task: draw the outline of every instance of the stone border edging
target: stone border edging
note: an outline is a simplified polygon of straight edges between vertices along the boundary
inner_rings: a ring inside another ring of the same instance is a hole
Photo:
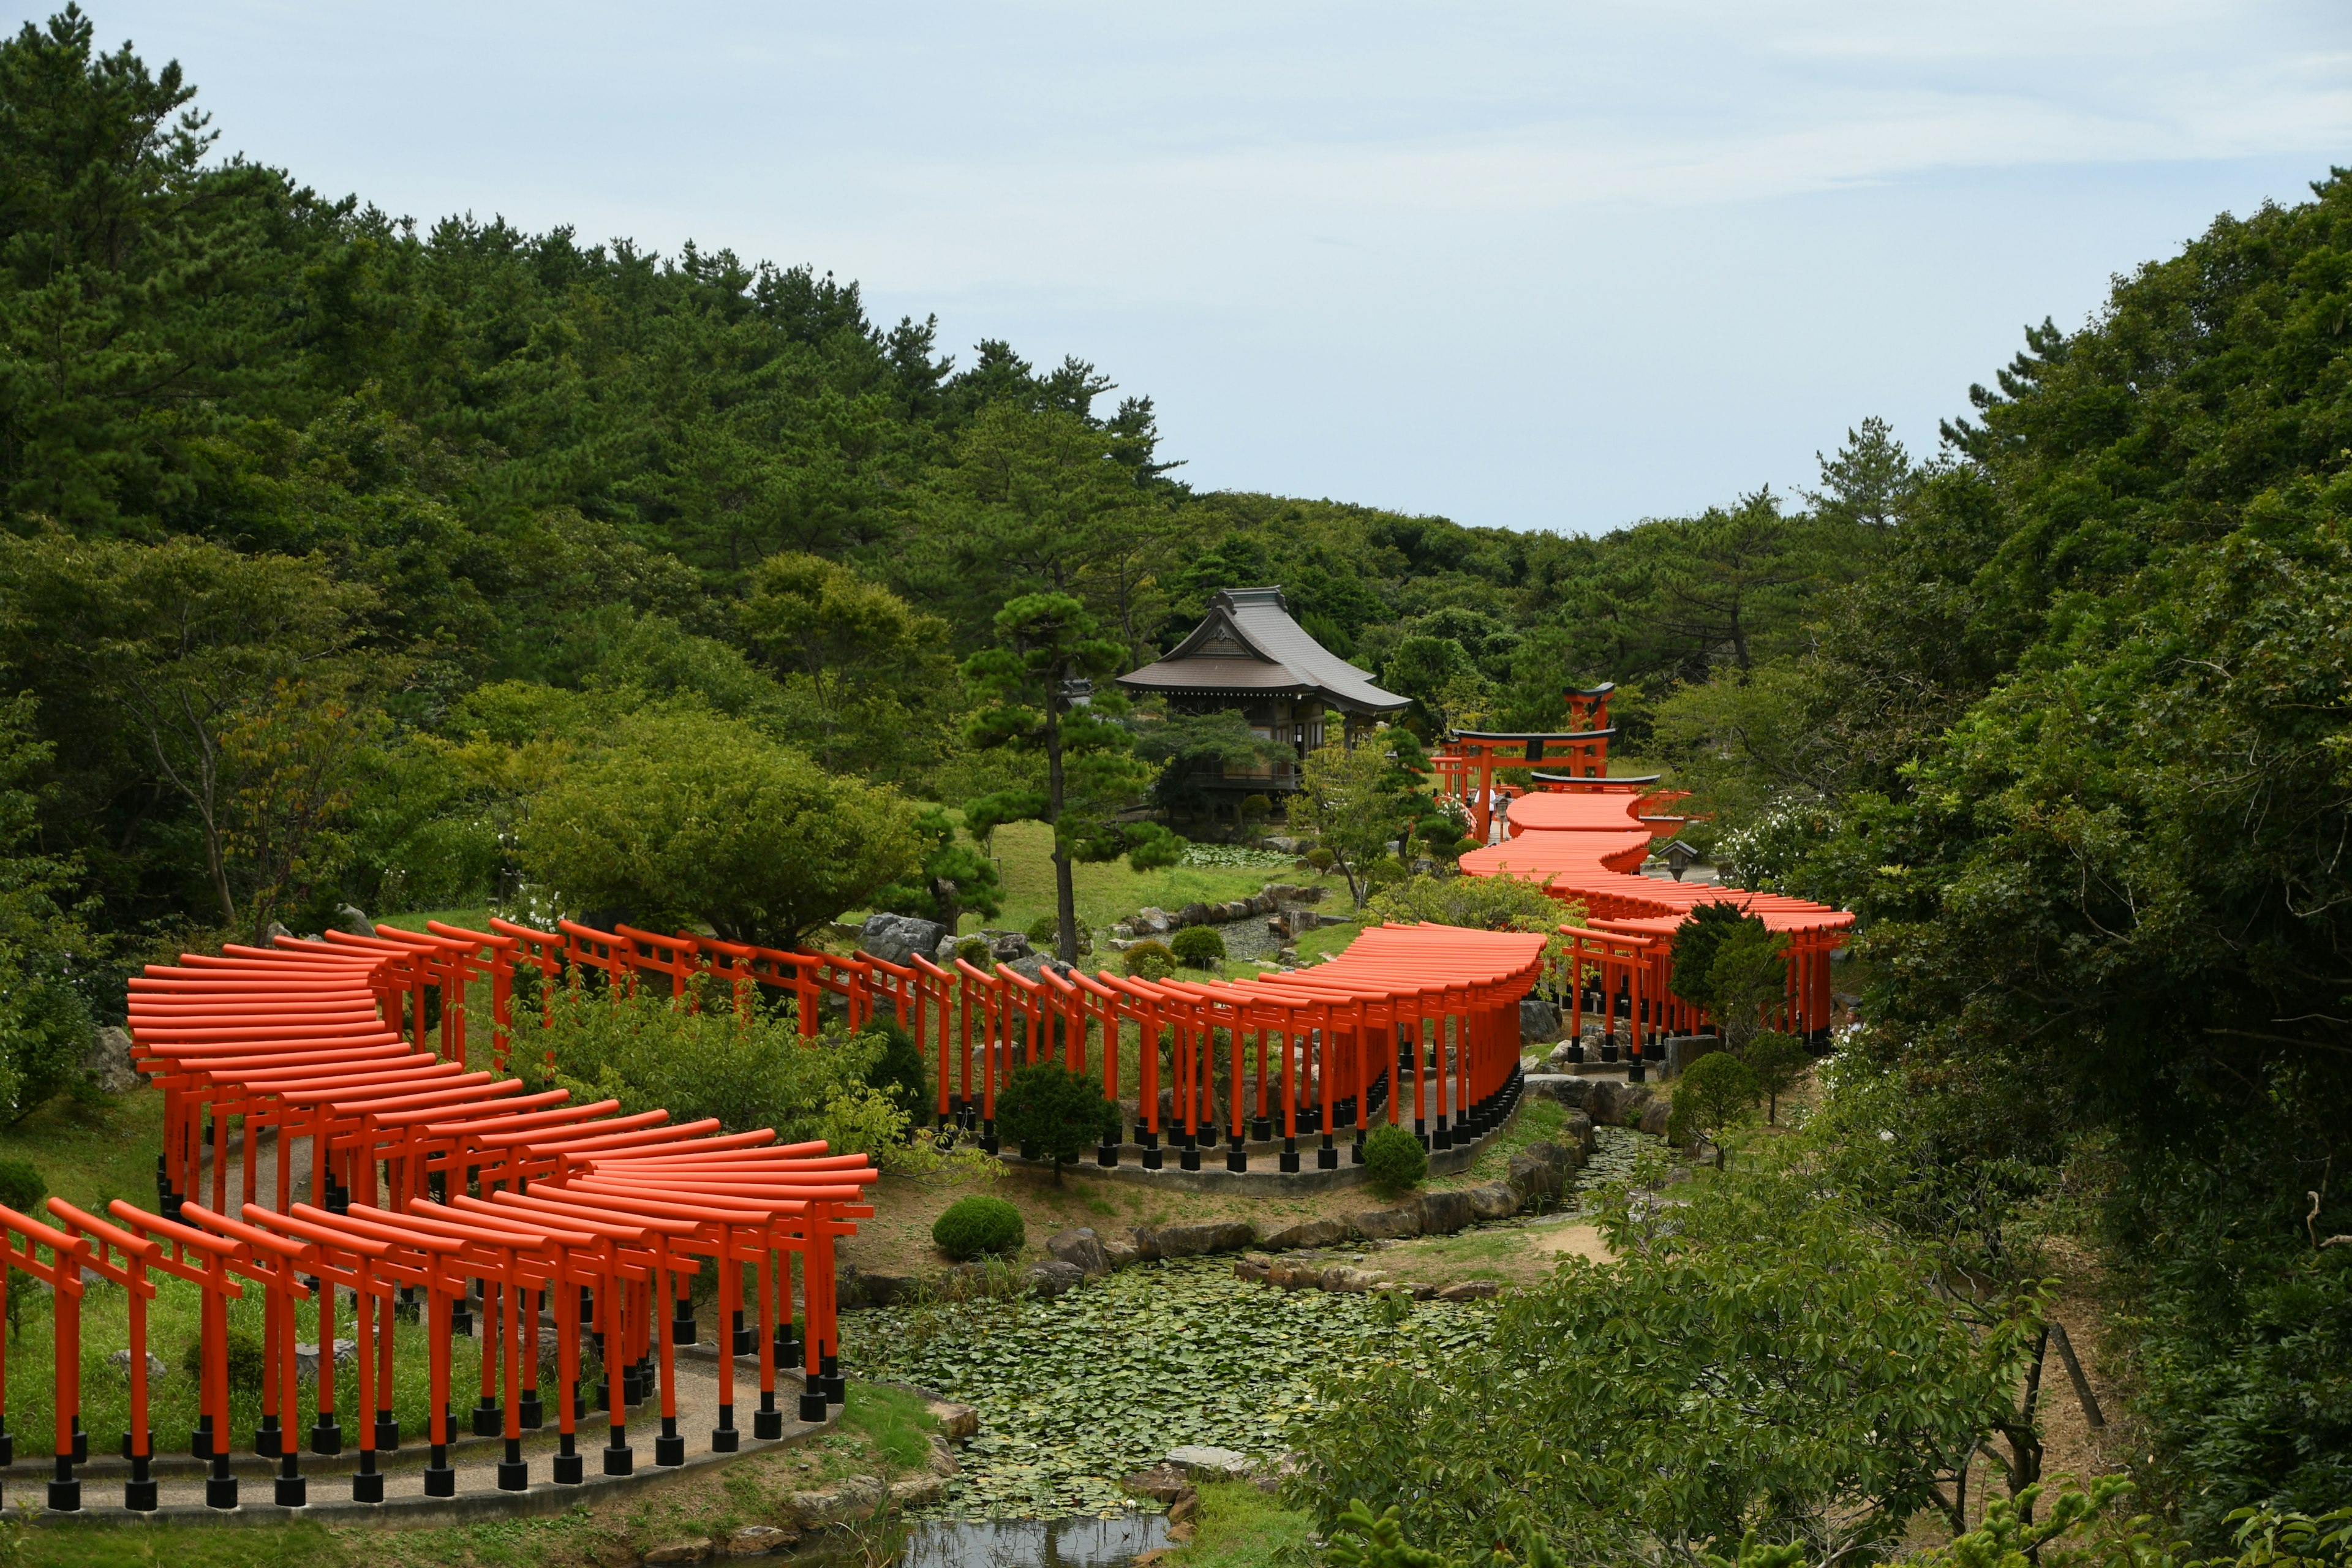
[[[550,1480],[534,1481],[527,1490],[517,1492],[479,1489],[451,1498],[396,1497],[376,1505],[340,1499],[290,1510],[257,1500],[231,1510],[216,1510],[199,1503],[172,1503],[149,1511],[127,1510],[117,1504],[66,1512],[30,1508],[15,1515],[34,1523],[58,1528],[195,1526],[258,1529],[310,1518],[334,1525],[395,1518],[404,1528],[544,1516],[563,1512],[582,1499],[624,1496],[675,1477],[725,1465],[755,1454],[795,1447],[837,1427],[841,1407],[834,1405],[823,1425],[787,1419],[784,1436],[762,1441],[744,1434],[737,1452],[693,1454],[679,1466],[642,1465],[628,1476],[586,1475],[581,1484],[562,1487]],[[313,1472],[311,1480],[337,1479]]]

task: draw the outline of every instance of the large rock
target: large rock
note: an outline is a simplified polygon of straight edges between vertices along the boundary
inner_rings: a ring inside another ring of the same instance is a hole
[[[1255,1228],[1247,1222],[1204,1222],[1192,1224],[1151,1227],[1150,1231],[1157,1258],[1174,1258],[1246,1249],[1255,1245]]]
[[[1459,1190],[1433,1190],[1423,1193],[1419,1199],[1419,1226],[1423,1235],[1451,1234],[1466,1226],[1477,1217],[1474,1206],[1466,1194]]]
[[[122,1028],[107,1026],[95,1030],[90,1044],[85,1049],[80,1061],[81,1069],[106,1092],[119,1094],[137,1089],[142,1079],[131,1062],[131,1036]]]
[[[1611,1079],[1599,1079],[1596,1083],[1587,1108],[1596,1123],[1622,1126],[1637,1126],[1641,1110],[1652,1100],[1652,1090],[1645,1085],[1636,1085]]]
[[[1055,1257],[1032,1265],[1026,1273],[1034,1294],[1043,1299],[1055,1298],[1084,1284],[1087,1276],[1078,1268]]]
[[[898,914],[879,913],[869,916],[860,928],[858,942],[861,950],[887,962],[904,966],[914,954],[929,956],[935,952],[948,931],[942,923]]]
[[[1246,1455],[1228,1448],[1199,1445],[1185,1445],[1171,1450],[1166,1462],[1181,1470],[1192,1481],[1230,1479],[1245,1477],[1255,1467]]]
[[[926,1466],[934,1474],[945,1477],[950,1477],[961,1473],[961,1462],[945,1438],[937,1433],[929,1435]]]
[[[1438,1291],[1436,1299],[1443,1301],[1457,1302],[1492,1299],[1498,1294],[1499,1288],[1496,1281],[1489,1280],[1469,1280],[1448,1286]]]
[[[928,1412],[938,1424],[940,1434],[950,1441],[961,1442],[976,1436],[979,1430],[978,1413],[974,1407],[962,1403],[940,1400],[930,1402],[927,1407]]]
[[[1349,1216],[1348,1225],[1354,1234],[1371,1239],[1408,1237],[1421,1234],[1421,1210],[1417,1204],[1392,1208],[1360,1211]]]
[[[1654,1098],[1643,1107],[1638,1119],[1638,1130],[1646,1134],[1662,1138],[1666,1135],[1672,1114],[1671,1100]]]
[[[694,1537],[657,1546],[645,1552],[642,1561],[649,1568],[675,1568],[678,1565],[699,1563],[709,1561],[713,1554],[713,1542],[707,1537]]]
[[[1091,1227],[1074,1227],[1058,1232],[1046,1242],[1046,1248],[1051,1256],[1079,1269],[1084,1276],[1090,1278],[1104,1276],[1112,1270],[1112,1265],[1098,1236]]]
[[[1567,1074],[1530,1073],[1522,1079],[1525,1091],[1532,1098],[1547,1099],[1573,1107],[1583,1107],[1589,1103],[1596,1080]]]
[[[1523,1201],[1521,1195],[1508,1184],[1498,1182],[1486,1184],[1465,1190],[1463,1195],[1469,1205],[1475,1220],[1492,1221],[1506,1218],[1517,1212]]]
[[[1315,1280],[1316,1286],[1328,1293],[1365,1293],[1384,1283],[1384,1277],[1373,1271],[1345,1264],[1332,1264],[1320,1270]]]
[[[721,1549],[727,1557],[739,1559],[767,1555],[798,1544],[802,1533],[796,1529],[775,1525],[759,1524],[740,1527],[728,1537]]]
[[[377,934],[373,924],[364,911],[346,902],[337,906],[331,928],[341,932],[372,938]]]
[[[1686,1035],[1671,1037],[1664,1040],[1663,1063],[1664,1077],[1677,1077],[1700,1057],[1722,1048],[1722,1039],[1713,1035]]]
[[[1550,1003],[1539,997],[1530,996],[1522,999],[1519,1005],[1521,1042],[1549,1041],[1557,1037],[1559,1027],[1559,1014]]]
[[[1570,1111],[1564,1121],[1560,1135],[1571,1141],[1580,1152],[1579,1168],[1597,1152],[1598,1142],[1593,1117],[1581,1110]]]
[[[994,962],[1010,964],[1034,956],[1034,950],[1025,934],[1007,931],[990,931],[982,933],[988,942],[992,957]]]
[[[893,1510],[902,1510],[924,1506],[940,1501],[945,1494],[945,1479],[938,1475],[927,1473],[893,1481],[888,1485],[888,1496]]]
[[[1129,1476],[1121,1481],[1121,1489],[1130,1495],[1148,1498],[1165,1504],[1173,1502],[1192,1487],[1186,1473],[1172,1463],[1164,1462],[1147,1469]]]
[[[297,1342],[295,1346],[297,1383],[316,1383],[319,1375],[320,1348],[316,1343]],[[350,1366],[356,1363],[357,1344],[356,1340],[338,1338],[334,1342],[333,1357],[338,1367]]]
[[[1173,929],[1175,923],[1168,912],[1156,907],[1147,906],[1138,911],[1129,923],[1141,934],[1155,936],[1165,936]]]
[[[1337,1246],[1348,1237],[1348,1227],[1339,1220],[1318,1219],[1300,1222],[1274,1232],[1264,1238],[1260,1245],[1269,1251],[1283,1251]]]
[[[1156,1250],[1150,1250],[1138,1241],[1138,1232],[1130,1229],[1098,1237],[1108,1264],[1114,1270],[1126,1268],[1139,1262],[1149,1261],[1157,1257]]]
[[[1560,1168],[1525,1151],[1512,1154],[1508,1163],[1507,1178],[1509,1189],[1517,1194],[1521,1201],[1556,1197],[1561,1189],[1562,1180]]]
[[[819,1527],[870,1518],[888,1498],[888,1489],[881,1480],[867,1477],[856,1477],[841,1480],[823,1489],[788,1492],[782,1499],[784,1508],[803,1528]]]
[[[844,1265],[836,1275],[836,1296],[839,1304],[845,1306],[888,1306],[914,1295],[922,1281],[918,1275],[866,1270],[854,1265]]]
[[[1183,907],[1178,917],[1179,923],[1184,926],[1206,925],[1213,922],[1216,917],[1204,902],[1195,901]]]
[[[109,1363],[120,1373],[127,1382],[131,1366],[131,1352],[126,1348],[112,1352],[108,1358]],[[147,1372],[151,1381],[167,1376],[169,1369],[160,1357],[151,1352],[147,1354]]]

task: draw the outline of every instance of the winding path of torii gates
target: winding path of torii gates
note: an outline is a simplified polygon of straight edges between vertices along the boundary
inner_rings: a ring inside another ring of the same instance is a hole
[[[1687,793],[1658,789],[1658,776],[1608,776],[1608,705],[1613,686],[1568,692],[1572,731],[1550,733],[1459,732],[1433,757],[1441,795],[1456,802],[1483,847],[1463,854],[1458,864],[1465,876],[1504,875],[1541,882],[1555,899],[1585,906],[1589,924],[1566,931],[1575,961],[1571,1021],[1578,1027],[1587,1007],[1628,1023],[1634,1073],[1643,1068],[1644,1035],[1688,1032],[1706,1023],[1705,1015],[1672,994],[1674,933],[1695,908],[1727,902],[1758,918],[1788,942],[1787,1003],[1773,1024],[1825,1048],[1831,1018],[1830,960],[1854,923],[1853,914],[1800,899],[1714,885],[1666,881],[1637,875],[1656,840],[1675,836],[1688,819],[1667,814]]]
[[[851,1026],[888,1013],[925,1045],[936,1074],[940,1121],[972,1126],[993,1151],[996,1098],[1014,1067],[1050,1055],[1103,1078],[1117,1100],[1122,1034],[1139,1045],[1142,1163],[1160,1167],[1163,1134],[1189,1170],[1224,1134],[1230,1165],[1245,1164],[1244,1132],[1283,1138],[1282,1168],[1299,1168],[1298,1138],[1319,1138],[1318,1166],[1339,1163],[1337,1133],[1400,1120],[1439,1144],[1480,1136],[1507,1116],[1518,1083],[1517,1004],[1544,971],[1546,937],[1423,926],[1370,931],[1338,963],[1250,983],[1186,983],[887,962],[564,923],[552,933],[497,921],[487,933],[440,924],[187,955],[130,980],[134,1063],[165,1095],[156,1213],[115,1199],[99,1215],[53,1198],[39,1217],[0,1207],[5,1261],[49,1287],[55,1302],[53,1510],[81,1509],[84,1369],[83,1300],[92,1289],[126,1292],[128,1510],[157,1508],[146,1326],[162,1279],[198,1292],[200,1413],[187,1451],[207,1464],[205,1503],[236,1508],[227,1304],[257,1289],[264,1304],[261,1412],[249,1450],[278,1461],[274,1502],[306,1507],[297,1314],[314,1302],[320,1358],[307,1450],[333,1457],[355,1441],[352,1501],[384,1501],[383,1456],[403,1444],[393,1396],[394,1345],[406,1307],[425,1345],[430,1402],[424,1495],[454,1496],[455,1346],[484,1317],[473,1436],[504,1439],[494,1484],[510,1494],[532,1487],[523,1435],[545,1427],[538,1333],[544,1315],[556,1325],[554,1486],[584,1482],[576,1424],[604,1411],[604,1475],[633,1472],[628,1409],[659,1394],[656,1465],[682,1465],[676,1352],[697,1341],[688,1282],[710,1268],[724,1312],[713,1452],[738,1449],[735,1356],[757,1355],[756,1440],[782,1436],[779,1372],[800,1363],[799,1418],[821,1423],[842,1399],[832,1242],[853,1232],[876,1172],[866,1157],[647,1111],[630,1115],[509,1076],[517,970],[537,970],[544,989],[588,971],[615,997],[650,986],[694,1001],[705,978],[748,1008],[758,993],[782,994],[812,1042],[828,1006]],[[331,1350],[346,1294],[356,1340],[357,1409],[339,1412]],[[1256,1094],[1228,1091],[1219,1115],[1211,1063],[1225,1060],[1237,1090],[1254,1048]],[[0,1467],[15,1459],[6,1423],[6,1344],[0,1341]],[[309,1139],[310,1199],[296,1201],[292,1145]],[[593,1405],[583,1384],[583,1332],[605,1371]],[[469,992],[488,992],[488,1037],[469,1040]],[[265,1131],[275,1131],[275,1185],[259,1181]]]
[[[737,1449],[735,1357],[757,1355],[756,1441],[783,1435],[779,1376],[800,1365],[799,1418],[822,1423],[841,1397],[833,1242],[853,1232],[876,1172],[866,1157],[601,1101],[584,1104],[509,1074],[518,970],[536,971],[544,993],[572,973],[594,973],[614,997],[651,987],[693,1001],[714,984],[746,1009],[761,993],[788,997],[809,1040],[828,1007],[851,1027],[890,1015],[925,1049],[940,1125],[970,1128],[994,1152],[998,1096],[1014,1068],[1046,1058],[1101,1077],[1107,1099],[1122,1101],[1122,1056],[1135,1055],[1133,1142],[1150,1170],[1173,1147],[1188,1171],[1223,1142],[1227,1170],[1250,1169],[1248,1145],[1279,1139],[1278,1169],[1299,1171],[1306,1137],[1321,1169],[1358,1160],[1371,1126],[1407,1124],[1434,1148],[1472,1142],[1502,1123],[1520,1092],[1518,1002],[1540,981],[1572,973],[1572,1017],[1590,1005],[1629,1019],[1636,1063],[1644,1030],[1694,1028],[1704,1020],[1668,991],[1674,929],[1696,903],[1729,899],[1791,937],[1787,1026],[1818,1038],[1828,1026],[1827,956],[1853,917],[1799,900],[1633,876],[1654,839],[1680,827],[1653,780],[1606,777],[1606,690],[1578,694],[1580,731],[1541,736],[1462,735],[1436,763],[1483,832],[1497,772],[1531,775],[1508,809],[1509,838],[1463,857],[1465,874],[1524,876],[1587,908],[1591,923],[1552,934],[1376,926],[1325,964],[1241,981],[1146,980],[792,952],[622,928],[393,928],[183,957],[130,980],[134,1061],[165,1095],[157,1213],[116,1199],[100,1215],[52,1198],[43,1217],[0,1207],[4,1261],[48,1287],[55,1304],[53,1510],[79,1510],[89,1443],[82,1420],[83,1301],[96,1289],[126,1292],[128,1510],[156,1509],[146,1321],[162,1279],[200,1295],[200,1412],[188,1449],[209,1465],[205,1502],[235,1508],[227,1303],[257,1289],[264,1301],[262,1409],[250,1450],[278,1461],[274,1502],[302,1508],[298,1310],[314,1301],[320,1356],[308,1451],[339,1456],[348,1440],[331,1369],[341,1294],[350,1299],[357,1355],[355,1502],[384,1500],[380,1456],[403,1443],[392,1391],[400,1302],[415,1309],[429,1366],[426,1497],[454,1495],[454,1341],[470,1334],[477,1291],[484,1319],[473,1436],[503,1440],[495,1485],[509,1493],[532,1486],[522,1435],[544,1427],[538,1337],[543,1314],[556,1325],[554,1486],[586,1479],[576,1425],[604,1411],[604,1475],[633,1472],[628,1410],[659,1394],[656,1465],[682,1465],[676,1353],[697,1340],[688,1285],[708,1267],[724,1313],[713,1452]],[[11,1464],[5,1341],[0,1341],[0,1467]],[[292,1145],[310,1140],[310,1201],[294,1201]],[[488,994],[488,1037],[469,1042],[469,993]],[[583,1382],[583,1334],[604,1369],[593,1405]],[[272,1130],[276,1181],[266,1205],[257,1162]],[[1124,1129],[1096,1153],[1105,1166],[1125,1158]]]

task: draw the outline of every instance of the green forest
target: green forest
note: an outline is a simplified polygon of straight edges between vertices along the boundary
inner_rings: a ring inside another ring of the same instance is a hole
[[[1159,437],[1152,400],[1077,359],[1041,367],[1004,342],[944,345],[933,320],[872,321],[854,280],[689,246],[672,256],[451,216],[426,225],[303,186],[298,173],[227,157],[180,69],[103,47],[72,8],[0,46],[0,1097],[19,1114],[66,1090],[91,1026],[121,1018],[123,975],[162,953],[335,925],[340,914],[500,905],[689,914],[740,939],[786,942],[877,903],[937,912],[940,883],[984,881],[958,827],[1045,815],[1076,857],[1168,854],[1135,801],[1203,833],[1184,759],[1248,753],[1246,728],[1100,706],[1064,723],[1070,795],[1049,803],[1044,754],[1058,674],[1144,663],[1192,626],[1217,589],[1278,583],[1306,628],[1412,701],[1410,730],[1556,727],[1568,688],[1616,681],[1622,752],[1695,792],[1700,836],[1741,881],[1856,910],[1864,994],[1843,1058],[1906,1108],[1877,1178],[1900,1222],[1990,1268],[2024,1216],[2060,1215],[2096,1248],[2138,1432],[2142,1498],[2217,1547],[2241,1505],[2319,1510],[2352,1498],[2352,171],[2316,180],[2309,201],[2231,218],[2126,277],[2078,331],[2042,322],[1922,455],[1875,419],[1823,437],[1815,489],[1754,492],[1591,537],[1479,528],[1349,502],[1199,489]]]

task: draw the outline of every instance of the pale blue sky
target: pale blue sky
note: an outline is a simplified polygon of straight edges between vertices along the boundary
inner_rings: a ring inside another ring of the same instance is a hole
[[[1592,531],[1813,477],[1812,455],[1869,413],[1888,416],[1917,453],[2045,313],[2071,327],[2098,307],[2109,275],[2174,249],[2220,213],[2298,199],[2332,162],[2352,163],[2352,5],[2334,3],[2122,3],[1391,5],[673,5],[89,0],[100,38],[184,62],[230,149],[421,220],[460,210],[672,250],[684,239],[858,279],[877,318],[937,312],[947,346],[1002,336],[1040,363],[1074,353],[1158,404],[1168,448],[1194,485],[1353,500],[1483,524]]]

